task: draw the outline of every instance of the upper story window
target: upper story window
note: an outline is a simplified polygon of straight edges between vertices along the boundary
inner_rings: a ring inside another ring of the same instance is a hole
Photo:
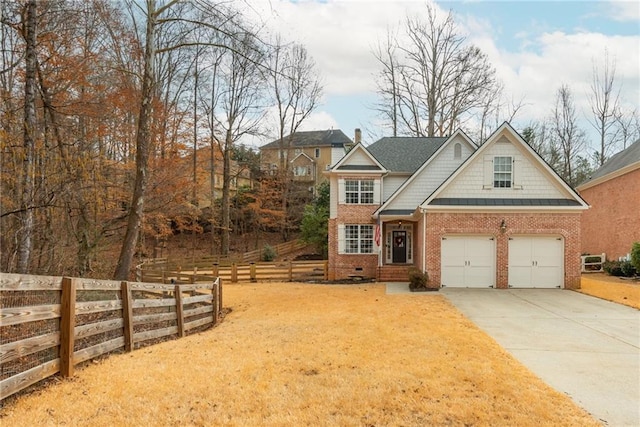
[[[496,156],[493,160],[493,188],[511,188],[512,186],[513,164],[513,160],[511,156]]]
[[[315,158],[319,158],[320,156],[320,148],[315,148]]]
[[[349,204],[374,204],[374,180],[345,180],[345,202]]]
[[[294,169],[294,176],[306,176],[310,175],[310,167],[306,166],[296,166]]]

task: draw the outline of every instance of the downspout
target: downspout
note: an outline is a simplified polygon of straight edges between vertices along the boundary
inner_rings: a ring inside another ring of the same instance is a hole
[[[422,266],[422,273],[426,272],[426,264],[425,260],[426,256],[426,211],[425,209],[421,209],[421,211],[423,215],[423,223],[422,238],[423,242],[422,243],[422,254],[421,258]]]

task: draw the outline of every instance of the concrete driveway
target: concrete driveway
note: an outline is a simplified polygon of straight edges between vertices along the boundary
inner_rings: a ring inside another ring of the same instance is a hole
[[[540,289],[499,290],[495,289],[463,289],[445,288],[440,291],[466,316],[539,377],[555,389],[566,394],[605,425],[614,426],[640,426],[640,311],[635,309],[568,290]]]

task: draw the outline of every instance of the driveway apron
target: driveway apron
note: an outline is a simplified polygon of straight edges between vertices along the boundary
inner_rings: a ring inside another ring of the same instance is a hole
[[[539,377],[555,389],[566,394],[604,424],[611,426],[640,426],[640,311],[635,309],[568,290],[542,289],[522,289],[514,290],[445,288],[441,291],[460,311]]]

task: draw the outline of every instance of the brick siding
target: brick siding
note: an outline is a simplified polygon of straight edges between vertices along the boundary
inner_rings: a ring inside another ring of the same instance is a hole
[[[562,236],[564,240],[564,287],[568,289],[576,289],[580,287],[580,249],[581,245],[580,232],[580,213],[504,213],[427,213],[426,266],[430,277],[434,282],[440,284],[441,278],[441,238],[448,234],[475,234],[490,235],[494,237],[496,242],[496,288],[508,288],[508,238],[512,235],[551,235]],[[507,228],[503,234],[500,230],[500,224],[504,218]]]
[[[640,241],[640,168],[581,191],[581,195],[592,207],[583,213],[582,220],[582,253],[595,254],[605,253],[608,260],[616,260],[630,252],[633,242]]]
[[[335,280],[347,278],[351,275],[357,275],[368,277],[375,278],[377,273],[378,259],[378,255],[374,244],[374,253],[370,254],[338,254],[338,219],[329,219],[328,229],[329,239],[329,280]],[[372,219],[372,215],[379,206],[375,205],[339,204],[337,210],[337,218],[340,218],[340,224],[376,224]]]

